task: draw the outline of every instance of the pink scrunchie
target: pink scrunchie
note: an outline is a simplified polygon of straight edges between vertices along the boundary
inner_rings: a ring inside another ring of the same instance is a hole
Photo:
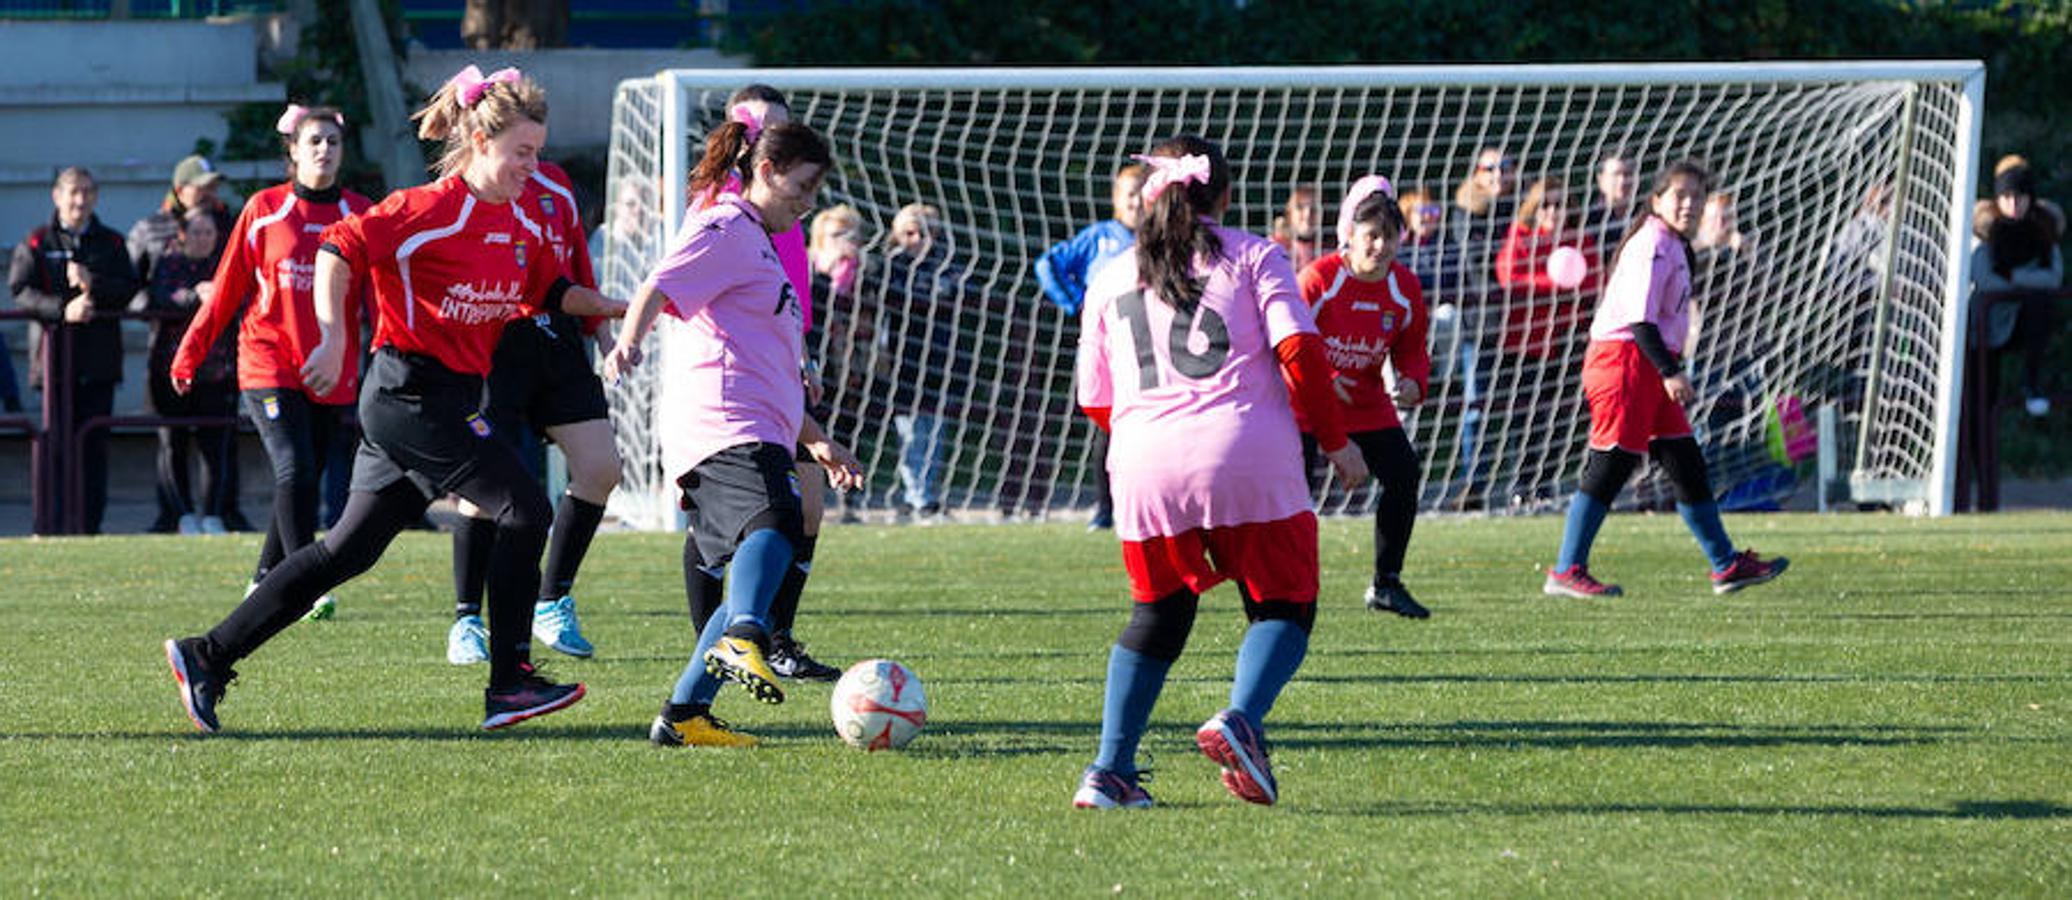
[[[749,103],[738,103],[730,109],[728,115],[729,121],[742,124],[746,131],[745,143],[754,143],[765,128],[765,118],[756,112],[755,108]]]
[[[448,83],[456,88],[458,97],[463,108],[471,108],[478,103],[491,86],[498,83],[519,83],[524,77],[516,67],[508,67],[484,76],[476,65],[470,64],[450,78]]]
[[[1191,154],[1175,157],[1137,154],[1131,158],[1147,165],[1151,170],[1143,185],[1142,193],[1146,203],[1154,201],[1170,186],[1176,184],[1205,184],[1210,180],[1212,172],[1211,161],[1207,155]]]
[[[277,122],[275,128],[282,135],[292,137],[301,123],[311,116],[310,108],[297,104],[289,104]],[[333,112],[323,118],[335,123],[342,131],[345,125],[342,114]]]

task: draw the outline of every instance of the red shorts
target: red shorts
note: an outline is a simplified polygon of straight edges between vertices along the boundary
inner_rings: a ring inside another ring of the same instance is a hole
[[[1313,511],[1276,521],[1187,531],[1183,534],[1122,542],[1123,557],[1135,601],[1152,602],[1185,588],[1201,595],[1226,579],[1239,580],[1253,599],[1314,603],[1319,591],[1318,521]]]
[[[1669,398],[1659,371],[1644,355],[1633,341],[1592,341],[1586,353],[1582,382],[1591,413],[1590,448],[1597,450],[1621,449],[1645,457],[1651,440],[1692,436],[1693,430],[1682,406]]]

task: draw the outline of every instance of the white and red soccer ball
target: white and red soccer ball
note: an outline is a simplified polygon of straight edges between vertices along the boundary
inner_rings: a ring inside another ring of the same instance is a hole
[[[920,679],[909,669],[895,660],[873,659],[857,663],[848,669],[836,684],[830,699],[830,712],[836,732],[849,745],[871,751],[901,748],[913,739],[925,726],[927,710],[926,698]]]

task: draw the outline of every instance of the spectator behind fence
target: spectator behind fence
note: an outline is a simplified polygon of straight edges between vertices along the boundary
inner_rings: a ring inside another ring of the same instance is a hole
[[[1538,360],[1567,357],[1569,340],[1583,330],[1589,310],[1580,297],[1594,295],[1600,272],[1594,242],[1575,226],[1564,181],[1545,177],[1532,185],[1520,207],[1495,264],[1497,279],[1509,292],[1503,342],[1503,350]],[[1561,246],[1578,249],[1590,267],[1580,283],[1570,286],[1558,284],[1549,272],[1548,259]]]
[[[1296,187],[1290,193],[1271,239],[1286,251],[1295,269],[1299,271],[1317,258],[1323,249],[1320,234],[1320,215],[1314,191],[1311,187]]]
[[[210,209],[191,206],[180,220],[172,248],[158,256],[147,289],[149,310],[173,315],[153,320],[146,370],[152,411],[162,417],[235,417],[235,334],[227,330],[209,346],[206,358],[194,373],[192,388],[183,396],[174,388],[171,369],[176,350],[197,309],[212,294],[218,235]],[[183,534],[224,532],[223,510],[233,505],[223,491],[230,482],[226,467],[235,464],[235,426],[158,428],[157,489],[162,518],[169,515],[172,521],[153,524],[153,532],[177,530]],[[202,459],[200,491],[190,490],[192,469],[190,447],[198,448]],[[193,500],[198,492],[204,502],[198,507]]]
[[[2051,405],[2043,383],[2046,352],[2054,329],[2054,293],[2064,282],[2064,261],[2058,245],[2063,235],[2063,221],[2035,199],[2033,171],[2020,164],[1999,172],[1994,181],[1994,213],[1985,224],[1983,239],[1974,250],[1971,271],[1975,292],[1991,296],[1985,312],[1986,332],[1980,348],[1993,352],[2021,347],[2024,362],[2022,383],[2027,413],[2039,417],[2048,415]]]
[[[943,521],[941,480],[944,457],[943,435],[945,420],[960,410],[955,385],[967,382],[970,374],[957,371],[970,362],[959,357],[958,312],[967,306],[965,273],[954,267],[938,209],[930,204],[911,203],[898,210],[891,229],[893,250],[885,259],[881,278],[882,320],[891,333],[880,333],[879,379],[890,383],[894,427],[900,442],[898,470],[902,492],[901,519],[910,516],[924,525]]]
[[[811,224],[808,254],[813,270],[816,287],[825,287],[815,293],[828,299],[853,294],[861,261],[862,219],[857,210],[847,204],[839,204],[817,213]]]
[[[61,378],[69,368],[71,381],[52,385],[51,390],[71,393],[71,420],[54,423],[69,432],[81,421],[110,414],[116,385],[122,380],[122,344],[116,314],[124,310],[137,292],[137,282],[122,236],[99,221],[93,214],[98,186],[88,169],[73,166],[59,173],[52,188],[54,211],[50,222],[35,229],[14,248],[8,284],[17,304],[38,314],[46,322],[43,340],[69,344],[69,354],[57,354],[58,371],[42,372],[46,357],[39,346],[33,374],[37,380]],[[85,533],[99,534],[106,498],[107,465],[105,431],[95,431],[77,449],[84,477],[82,520]]]
[[[1605,253],[1614,252],[1634,216],[1635,193],[1637,184],[1637,170],[1632,154],[1623,147],[1615,147],[1605,152],[1599,159],[1595,172],[1596,193],[1584,212],[1580,229]],[[1594,257],[1591,261],[1603,270],[1609,261]]]

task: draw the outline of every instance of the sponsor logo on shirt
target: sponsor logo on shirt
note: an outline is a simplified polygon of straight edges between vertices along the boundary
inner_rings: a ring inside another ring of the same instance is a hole
[[[325,229],[326,225],[315,223],[304,223],[302,227],[302,232],[306,234],[321,234]]]
[[[492,283],[485,285],[462,283],[448,286],[439,310],[441,318],[458,324],[469,325],[507,320],[514,317],[523,297],[523,283],[514,281],[507,283]]]
[[[282,292],[308,292],[313,290],[314,278],[314,262],[302,263],[284,259],[277,264],[277,278],[278,290]]]
[[[1351,309],[1356,312],[1377,311],[1381,308],[1379,304],[1371,302],[1361,301],[1356,301],[1351,304]]]
[[[484,235],[484,244],[508,244],[512,242],[512,237],[510,233],[498,232],[491,232]]]
[[[1342,337],[1328,337],[1325,342],[1327,359],[1333,368],[1342,372],[1360,372],[1378,367],[1387,350],[1386,343],[1378,339],[1353,339]]]

